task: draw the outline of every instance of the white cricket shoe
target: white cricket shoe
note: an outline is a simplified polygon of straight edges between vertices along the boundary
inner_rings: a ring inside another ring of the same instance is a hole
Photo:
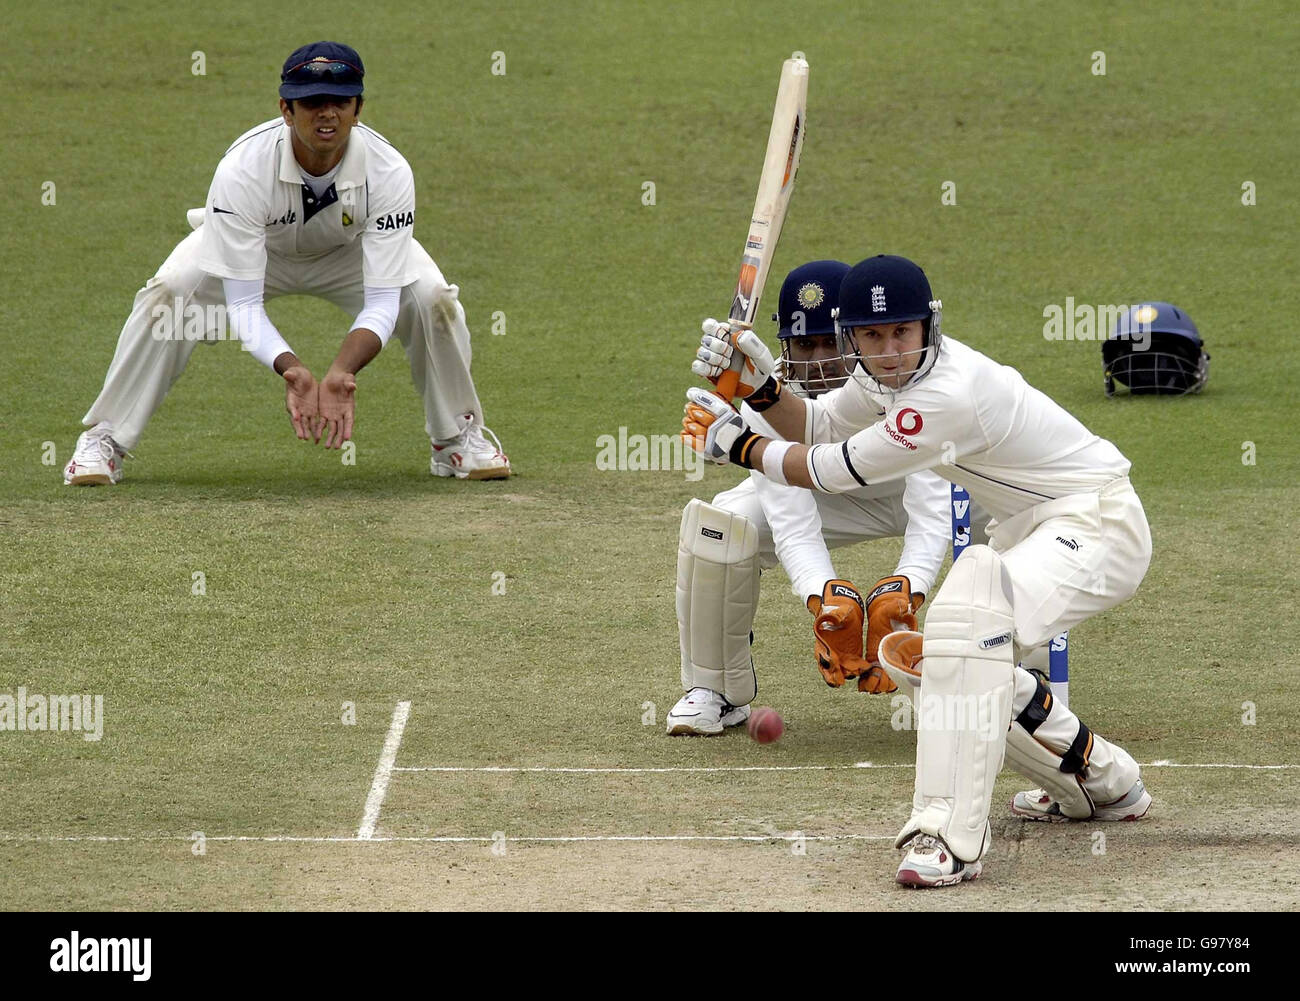
[[[64,469],[64,485],[113,485],[120,481],[122,474],[122,460],[128,453],[111,438],[113,428],[104,422],[80,434],[72,457]]]
[[[728,703],[722,695],[707,688],[696,687],[681,698],[669,713],[667,719],[667,735],[719,735],[727,728],[745,723],[751,714],[749,705],[737,707]]]
[[[479,480],[508,478],[511,474],[510,462],[495,434],[478,422],[472,414],[464,414],[466,424],[459,437],[447,442],[432,442],[431,473],[437,476]],[[491,442],[485,436],[491,436]]]
[[[978,861],[967,863],[956,858],[943,840],[938,836],[920,833],[908,843],[908,851],[901,863],[895,881],[905,886],[920,888],[950,886],[978,878],[982,871],[982,863]]]
[[[1093,816],[1079,820],[1124,822],[1140,820],[1148,811],[1153,800],[1139,779],[1125,796],[1110,803],[1094,805]],[[1043,788],[1017,793],[1010,804],[1012,813],[1035,821],[1062,822],[1074,819],[1063,814],[1058,803]]]

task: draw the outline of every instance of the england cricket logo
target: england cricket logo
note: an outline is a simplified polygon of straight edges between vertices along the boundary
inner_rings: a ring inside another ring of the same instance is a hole
[[[885,291],[882,286],[878,285],[871,288],[871,307],[873,312],[877,313],[886,311]]]

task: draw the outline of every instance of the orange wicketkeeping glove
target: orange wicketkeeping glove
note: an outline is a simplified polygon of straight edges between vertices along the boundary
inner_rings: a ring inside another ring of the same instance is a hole
[[[814,597],[809,599],[808,606],[815,615],[814,629],[816,662],[827,684],[833,687],[841,687],[846,679],[857,677],[871,666],[862,656],[865,607],[861,595],[853,584],[844,580],[831,580],[826,583],[820,600]]]
[[[878,647],[884,636],[895,630],[917,630],[916,614],[924,600],[924,594],[912,593],[909,578],[903,574],[881,579],[868,595],[866,601],[867,631],[864,656],[871,666],[859,676],[858,690],[875,694],[893,692],[897,686],[879,666]]]

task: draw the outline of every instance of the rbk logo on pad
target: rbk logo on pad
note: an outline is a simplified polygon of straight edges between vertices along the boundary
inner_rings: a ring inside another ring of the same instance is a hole
[[[717,541],[722,541],[724,538],[724,533],[716,530],[705,527],[701,528],[701,534],[707,538]]]
[[[993,649],[1006,644],[1010,642],[1012,637],[1010,631],[1002,634],[982,640],[979,645],[983,650]]]

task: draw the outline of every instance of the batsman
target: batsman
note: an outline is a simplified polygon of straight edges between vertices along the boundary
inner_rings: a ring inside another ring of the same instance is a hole
[[[751,627],[757,609],[760,570],[780,564],[790,578],[793,592],[813,615],[813,658],[827,685],[838,688],[856,677],[858,691],[875,694],[893,692],[897,686],[881,669],[874,645],[864,649],[863,625],[874,618],[878,627],[867,635],[882,636],[894,625],[915,629],[915,615],[939,574],[949,544],[949,484],[933,472],[924,471],[843,494],[820,494],[776,484],[755,471],[738,486],[716,495],[710,504],[696,498],[685,507],[679,539],[677,597],[683,696],[667,716],[668,735],[717,735],[748,720],[757,684],[751,649]],[[742,335],[767,367],[775,368],[786,391],[813,400],[842,386],[850,376],[836,345],[832,313],[847,263],[819,259],[793,269],[782,284],[775,316],[782,353],[774,360],[753,330]],[[901,536],[904,546],[892,574],[864,593],[835,571],[829,550],[868,540]],[[708,348],[716,333],[716,321],[708,321],[699,353],[717,362]],[[740,404],[747,423],[775,434],[749,404]],[[707,377],[712,366],[698,357],[692,368]]]
[[[1151,563],[1151,538],[1142,505],[1128,478],[1130,463],[1113,443],[1099,437],[1012,369],[941,333],[941,308],[921,267],[902,257],[879,255],[859,262],[842,278],[835,326],[839,348],[853,376],[843,387],[815,400],[788,391],[750,341],[723,328],[707,347],[718,360],[709,374],[739,366],[742,395],[784,441],[759,434],[724,398],[700,388],[688,389],[682,437],[707,460],[761,471],[769,481],[836,495],[928,469],[963,486],[991,517],[988,545],[970,545],[955,563],[930,604],[922,632],[899,630],[877,639],[880,664],[917,700],[918,736],[913,804],[895,845],[906,850],[895,879],[912,887],[950,886],[978,877],[992,837],[988,820],[994,783],[1004,761],[1042,787],[1014,798],[1013,812],[1040,820],[1133,820],[1145,815],[1151,803],[1136,762],[1125,750],[1095,733],[1054,697],[1041,677],[1016,665],[1056,635],[1133,596]]]

